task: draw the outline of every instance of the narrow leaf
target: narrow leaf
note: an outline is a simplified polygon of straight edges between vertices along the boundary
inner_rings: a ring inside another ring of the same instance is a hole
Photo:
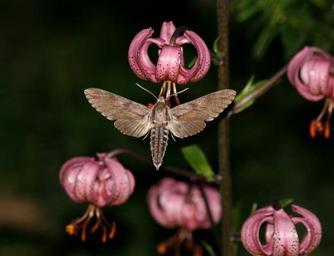
[[[278,201],[280,206],[283,208],[284,208],[294,202],[294,198],[286,198],[282,199]]]
[[[196,173],[205,177],[209,180],[210,180],[214,177],[214,173],[204,153],[200,148],[198,145],[189,145],[191,146],[184,147],[181,149],[184,156],[187,161],[192,168]]]
[[[206,242],[207,241],[202,240],[201,242],[206,251],[208,252],[209,256],[216,256],[216,254],[211,245]]]
[[[257,203],[253,203],[252,205],[250,214],[252,214],[257,210],[258,206],[258,204]]]

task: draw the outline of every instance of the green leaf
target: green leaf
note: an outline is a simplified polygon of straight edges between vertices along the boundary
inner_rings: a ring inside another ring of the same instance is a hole
[[[239,200],[232,209],[232,214],[233,218],[232,219],[232,226],[233,230],[239,230],[242,224],[242,202]]]
[[[209,256],[216,256],[216,254],[211,245],[206,242],[207,241],[202,240],[201,242],[206,251],[208,252]]]
[[[254,81],[254,75],[252,75],[245,86],[240,93],[236,96],[235,101],[237,103],[244,99],[245,98],[254,91],[260,87],[265,83],[268,81],[266,80],[262,80],[255,83],[253,83]],[[255,101],[255,99],[251,100],[250,100],[244,103],[237,109],[236,108],[234,113],[239,113],[253,105],[253,104]]]
[[[184,147],[181,149],[184,156],[187,161],[192,168],[196,173],[205,177],[209,180],[212,180],[215,174],[214,173],[204,153],[200,148],[198,145],[189,145],[191,146]]]
[[[278,202],[281,207],[284,208],[294,202],[294,198],[285,198],[278,201]]]
[[[195,56],[187,65],[188,68],[190,68],[194,65],[197,60],[197,56]]]
[[[219,42],[220,37],[217,37],[214,42],[213,44],[213,48],[214,58],[218,60],[222,60],[224,57],[224,52],[219,50],[218,44]]]
[[[258,204],[257,203],[253,203],[252,205],[250,214],[252,214],[257,210],[258,206]]]

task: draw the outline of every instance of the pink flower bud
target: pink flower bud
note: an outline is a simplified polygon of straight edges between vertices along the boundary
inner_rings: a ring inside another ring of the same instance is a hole
[[[299,215],[297,216],[290,216],[282,209],[277,210],[270,206],[258,210],[251,215],[242,226],[241,233],[241,240],[245,248],[251,255],[262,256],[281,256],[285,255],[294,256],[308,255],[319,245],[322,234],[321,224],[316,215],[306,209],[296,205],[292,205],[292,210]],[[302,237],[299,236],[296,229],[296,224],[301,224],[306,229],[306,234]],[[260,231],[261,227],[264,227],[265,235],[265,241],[262,242],[260,238]]]
[[[306,47],[296,54],[292,59],[288,65],[288,71],[287,69],[288,77],[290,82],[305,99],[312,101],[317,101],[325,99],[325,105],[319,116],[311,122],[310,129],[310,136],[315,137],[317,133],[323,134],[325,138],[330,138],[330,121],[332,110],[334,106],[334,58],[319,48],[313,47]],[[324,122],[322,119],[327,113],[327,117]]]
[[[209,70],[211,60],[210,53],[204,41],[195,33],[187,29],[183,34],[179,36],[178,31],[172,22],[163,22],[160,32],[160,37],[156,38],[152,38],[154,30],[151,28],[144,29],[137,34],[132,41],[129,48],[128,55],[129,64],[134,73],[140,78],[144,80],[148,80],[155,83],[159,83],[163,81],[170,81],[179,84],[185,84],[189,82],[195,82],[203,78]],[[184,66],[184,59],[182,45],[191,44],[196,48],[197,54],[197,59],[194,65],[189,69]],[[159,49],[157,64],[152,63],[148,53],[148,50],[151,44],[158,45]]]
[[[98,160],[90,157],[75,157],[66,162],[62,167],[59,175],[61,184],[71,199],[78,203],[85,202],[89,202],[99,207],[103,207],[106,205],[117,205],[125,202],[133,192],[135,184],[134,178],[131,172],[127,170],[114,158],[110,158],[105,154],[98,154]]]
[[[189,230],[202,229],[206,229],[211,227],[204,201],[198,188],[183,182],[177,181],[171,178],[165,178],[151,188],[148,194],[148,203],[151,214],[156,221],[161,225],[167,228],[171,228],[180,227]],[[204,189],[211,211],[214,222],[218,222],[221,216],[220,197],[218,191],[205,185]]]

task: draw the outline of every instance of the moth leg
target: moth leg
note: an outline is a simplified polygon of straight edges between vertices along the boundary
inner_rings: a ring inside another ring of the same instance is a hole
[[[171,81],[167,81],[167,86],[165,98],[168,99],[170,98],[171,90]]]
[[[176,139],[173,134],[174,133],[170,133],[171,136],[174,141],[175,143],[176,141]]]
[[[180,105],[180,101],[178,96],[176,87],[176,83],[173,83],[172,87],[173,93],[174,98],[175,98],[176,105]]]
[[[161,88],[159,95],[159,97],[165,97],[166,99],[166,95],[169,94],[170,94],[170,81],[164,81]]]
[[[150,131],[148,131],[144,136],[142,139],[143,140],[145,140],[150,133]]]

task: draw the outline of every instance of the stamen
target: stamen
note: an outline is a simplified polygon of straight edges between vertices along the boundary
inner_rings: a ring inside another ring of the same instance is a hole
[[[162,242],[158,244],[156,249],[158,253],[164,255],[162,254],[166,254],[168,250],[166,249],[168,249],[165,243],[163,242]]]
[[[180,101],[178,95],[176,87],[176,85],[177,84],[173,83],[173,94],[175,99],[176,105],[180,105]]]
[[[102,234],[101,240],[104,244],[109,239],[113,238],[116,232],[116,224],[114,223],[110,224],[105,217],[102,210],[94,205],[90,205],[83,216],[74,220],[68,225],[66,227],[66,232],[70,235],[76,235],[81,232],[80,236],[82,241],[86,241],[87,237],[87,229],[90,227],[89,231],[91,235],[96,232],[100,227]],[[93,218],[96,222],[91,226]]]
[[[174,256],[179,255],[181,255],[182,249],[182,248],[188,251],[193,253],[194,256],[202,256],[203,254],[203,249],[201,245],[195,244],[194,240],[193,240],[191,231],[184,229],[180,229],[176,234],[171,237],[167,240],[158,244],[156,249],[158,253],[162,255],[166,254],[169,250],[174,250]]]
[[[108,237],[110,240],[113,239],[114,235],[115,237],[116,231],[116,224],[114,223],[113,222],[112,227],[109,233]]]
[[[333,107],[333,103],[334,104],[332,99],[326,99],[324,106],[322,110],[316,119],[311,121],[309,129],[309,133],[311,138],[315,138],[317,134],[322,135],[323,135],[325,139],[331,138],[330,137],[331,133],[330,124]],[[323,121],[323,119],[325,115],[327,115],[325,121]]]
[[[198,245],[197,244],[193,252],[195,253],[192,255],[197,256],[202,256],[203,254],[203,250],[202,246]]]

